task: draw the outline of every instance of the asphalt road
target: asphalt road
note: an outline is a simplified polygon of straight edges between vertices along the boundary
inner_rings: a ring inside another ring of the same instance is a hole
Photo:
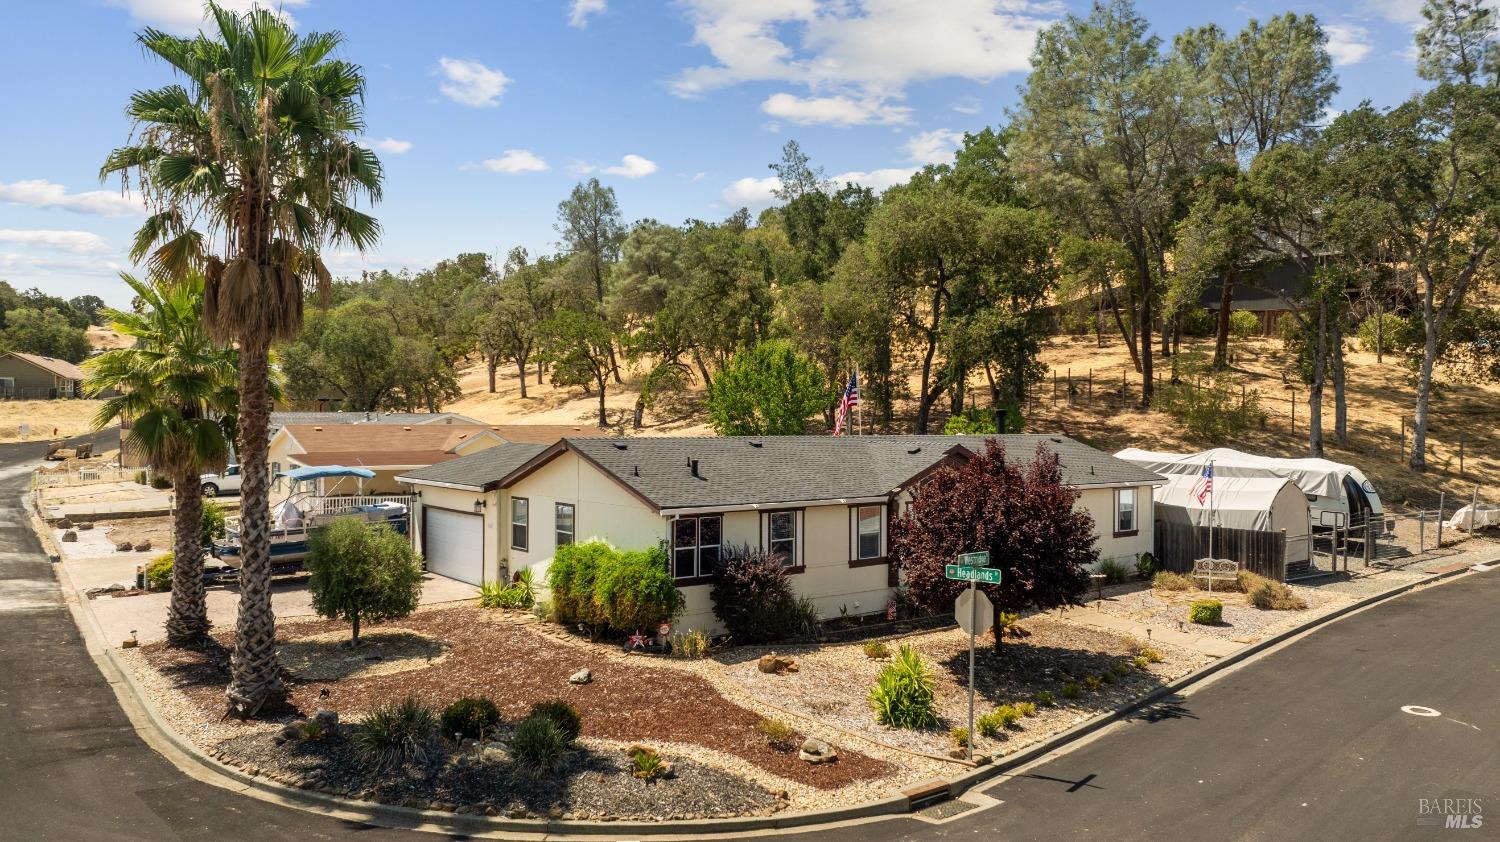
[[[1341,622],[1109,731],[1075,751],[981,790],[1002,803],[936,825],[909,819],[808,832],[795,837],[830,842],[949,839],[1280,840],[1500,838],[1500,571],[1400,598]],[[441,836],[368,827],[233,794],[185,776],[140,740],[89,656],[65,605],[53,571],[27,527],[18,502],[27,464],[41,456],[41,445],[0,445],[0,838],[21,840],[176,839],[251,840],[305,839],[430,840]],[[1475,798],[1489,821],[1475,830],[1440,829],[1418,824],[1420,799]],[[1401,711],[1403,705],[1422,705],[1440,714],[1420,717]]]

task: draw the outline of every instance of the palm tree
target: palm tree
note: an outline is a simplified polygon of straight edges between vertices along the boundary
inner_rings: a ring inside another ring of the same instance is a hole
[[[163,275],[177,278],[196,265],[205,274],[205,323],[212,338],[236,344],[239,354],[239,449],[242,467],[240,600],[227,696],[230,715],[248,717],[280,708],[286,694],[275,652],[275,621],[270,601],[268,424],[271,400],[268,388],[270,343],[295,336],[301,325],[305,287],[318,287],[327,295],[329,275],[318,253],[326,245],[368,249],[379,237],[379,223],[351,205],[360,197],[379,200],[382,172],[377,156],[354,141],[362,132],[363,73],[358,66],[332,56],[343,37],[337,33],[296,34],[285,21],[264,9],[237,14],[209,4],[214,31],[182,39],[148,27],[137,36],[146,51],[167,62],[186,82],[134,93],[126,110],[136,127],[129,145],[112,152],[101,169],[101,179],[115,173],[141,190],[152,211],[136,235],[132,255]]]
[[[166,625],[168,644],[182,646],[201,645],[209,628],[203,583],[202,498],[200,474],[223,466],[236,409],[236,355],[209,339],[202,322],[204,283],[201,276],[191,276],[179,282],[146,284],[128,275],[121,276],[135,293],[138,308],[133,312],[108,311],[114,330],[136,339],[135,347],[108,351],[86,362],[85,390],[91,395],[119,391],[104,402],[94,420],[96,429],[129,418],[133,423],[124,445],[135,447],[157,469],[169,475],[175,489],[174,548],[171,599]]]

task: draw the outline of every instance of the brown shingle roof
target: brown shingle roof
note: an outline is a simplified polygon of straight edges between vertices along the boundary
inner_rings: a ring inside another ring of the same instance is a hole
[[[289,459],[306,466],[316,466],[339,465],[347,467],[388,467],[429,466],[459,458],[459,454],[433,450],[406,450],[362,451],[316,451],[289,455]]]
[[[454,423],[405,425],[387,424],[288,425],[284,428],[306,453],[293,455],[303,465],[431,465],[452,458],[452,449],[488,432],[510,442],[549,445],[565,437],[597,436],[604,432],[596,428],[567,425],[475,425]]]
[[[10,355],[29,363],[50,373],[62,378],[81,381],[85,376],[84,372],[76,365],[61,359],[21,352],[10,352]]]

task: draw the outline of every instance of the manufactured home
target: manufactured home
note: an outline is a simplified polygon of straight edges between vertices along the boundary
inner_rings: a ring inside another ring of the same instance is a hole
[[[812,598],[823,616],[881,611],[897,583],[887,557],[890,524],[923,476],[947,461],[965,459],[985,449],[986,436],[788,436],[689,438],[565,438],[552,445],[505,443],[396,477],[413,489],[415,537],[431,571],[471,583],[504,579],[529,568],[541,584],[556,546],[598,538],[626,550],[665,544],[687,603],[681,625],[718,632],[708,593],[719,562],[731,546],[750,545],[782,554],[799,594]],[[1093,516],[1101,558],[1132,563],[1153,546],[1153,491],[1163,478],[1061,435],[997,435],[1011,460],[1030,462],[1040,445],[1059,455],[1063,482],[1079,490],[1078,504]]]

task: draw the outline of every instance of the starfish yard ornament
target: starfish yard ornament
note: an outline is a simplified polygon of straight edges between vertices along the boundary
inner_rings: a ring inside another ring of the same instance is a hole
[[[647,638],[637,629],[635,633],[629,636],[627,642],[627,648],[632,650],[637,649],[645,649],[647,642]]]

